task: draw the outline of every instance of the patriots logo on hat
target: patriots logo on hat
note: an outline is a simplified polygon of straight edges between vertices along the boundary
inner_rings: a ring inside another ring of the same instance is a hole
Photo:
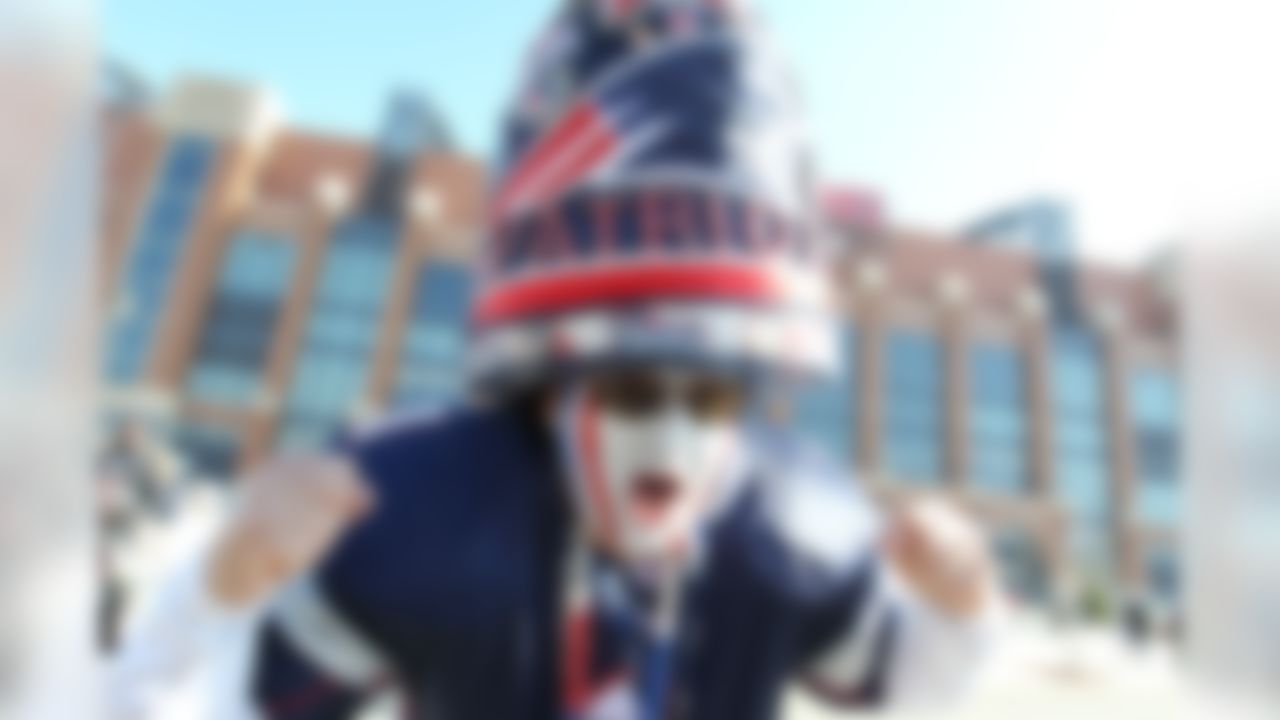
[[[768,100],[789,95],[776,78],[761,72],[753,35],[736,32],[732,3],[703,0],[597,0],[570,9],[536,43],[525,93],[518,101],[509,136],[503,178],[492,209],[497,224],[553,200],[587,182],[638,183],[640,175],[676,172],[697,175],[702,186],[718,181],[742,185],[734,175],[788,174],[787,168],[752,168],[740,173],[730,164],[738,149],[724,147],[733,135],[744,132],[760,140],[768,124],[758,122],[756,108],[775,105]],[[798,124],[789,112],[775,112],[768,121],[779,125]],[[633,16],[643,20],[644,31],[638,34],[619,21]],[[779,127],[772,134],[791,136],[792,132]]]
[[[499,222],[552,202],[571,189],[611,174],[648,169],[684,167],[705,172],[726,169],[725,127],[731,122],[739,100],[723,90],[737,71],[733,48],[723,41],[707,40],[656,49],[637,63],[605,76],[599,86],[573,105],[516,162],[498,192],[494,215]]]

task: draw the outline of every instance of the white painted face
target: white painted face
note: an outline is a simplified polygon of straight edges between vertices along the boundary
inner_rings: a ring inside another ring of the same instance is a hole
[[[685,556],[706,518],[724,500],[740,449],[741,389],[717,376],[669,370],[601,376],[568,388],[559,398],[557,430],[574,495],[591,540],[628,562],[649,566]]]

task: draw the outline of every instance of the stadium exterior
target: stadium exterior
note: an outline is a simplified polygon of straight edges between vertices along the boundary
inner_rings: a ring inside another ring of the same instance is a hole
[[[197,473],[226,477],[276,447],[316,447],[339,427],[390,408],[437,405],[459,395],[471,270],[486,177],[482,163],[451,147],[446,127],[430,105],[409,94],[393,98],[381,132],[370,142],[287,128],[265,93],[216,78],[187,78],[156,99],[109,100],[104,111],[104,207],[101,242],[104,409],[109,421],[142,420],[171,439]],[[1011,583],[1030,601],[1060,600],[1092,583],[1125,597],[1177,598],[1178,436],[1177,327],[1170,261],[1127,272],[1079,262],[1072,250],[1070,216],[1054,202],[1031,202],[997,213],[951,236],[912,231],[886,221],[873,196],[845,190],[823,199],[843,242],[837,264],[847,368],[833,384],[806,392],[784,411],[813,437],[848,459],[878,498],[940,487],[974,510],[994,533]]]

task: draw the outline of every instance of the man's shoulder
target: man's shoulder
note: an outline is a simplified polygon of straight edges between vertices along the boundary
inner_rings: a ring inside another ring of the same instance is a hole
[[[509,434],[514,428],[514,414],[511,409],[503,406],[484,406],[467,402],[461,402],[451,405],[429,407],[398,412],[352,429],[343,438],[341,446],[357,457],[372,457],[409,451],[428,453],[434,450],[456,447],[458,443],[469,444],[497,434]]]
[[[791,431],[769,428],[752,432],[752,490],[757,498],[753,505],[754,527],[767,543],[782,550],[781,557],[790,564],[837,576],[856,570],[874,549],[880,521],[876,509],[851,471],[823,449]]]
[[[357,429],[344,438],[341,447],[356,463],[370,481],[380,485],[402,476],[433,477],[437,483],[458,475],[503,475],[504,467],[530,463],[539,450],[535,429],[518,408],[462,403],[448,408],[399,413]]]
[[[468,518],[476,519],[510,505],[514,498],[530,497],[538,491],[533,487],[547,471],[547,455],[536,429],[520,409],[500,406],[490,407],[464,404],[444,411],[398,415],[350,434],[342,445],[377,498],[377,511],[366,522],[365,534],[393,538],[399,533],[418,532],[423,523],[466,529],[458,524]]]
[[[503,564],[521,556],[545,494],[546,462],[526,418],[511,409],[462,406],[439,414],[397,417],[349,436],[346,447],[375,493],[374,511],[347,535],[321,568],[321,582],[328,598],[352,621],[383,642],[400,642],[432,624],[431,614],[422,609],[452,607],[458,597],[487,597],[496,602],[514,592],[502,582],[513,573]]]

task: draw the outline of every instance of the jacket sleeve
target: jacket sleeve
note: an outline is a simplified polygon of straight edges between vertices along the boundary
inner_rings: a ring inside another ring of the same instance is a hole
[[[864,585],[844,607],[845,616],[834,637],[808,667],[805,676],[806,685],[827,702],[841,706],[889,706],[896,709],[934,707],[957,700],[973,687],[1000,634],[1001,612],[993,605],[973,619],[959,620],[948,617],[913,595],[885,562],[876,556],[858,581]]]
[[[890,601],[898,615],[900,628],[889,669],[887,701],[895,707],[925,707],[957,700],[973,689],[997,646],[1003,623],[1003,613],[1000,604],[992,600],[976,617],[962,620],[951,618],[912,594],[890,574]]]
[[[122,720],[144,720],[177,716],[233,718],[251,718],[245,692],[222,693],[235,676],[241,676],[264,611],[262,605],[234,610],[221,605],[208,593],[206,568],[211,544],[204,532],[199,539],[182,538],[171,562],[128,629],[120,647],[110,659],[103,675],[105,685],[103,694],[106,717]]]
[[[206,535],[179,548],[172,565],[130,627],[122,646],[110,660],[103,677],[106,717],[118,720],[149,720],[174,717],[213,718],[220,720],[294,719],[301,720],[336,720],[354,717],[383,680],[381,661],[337,618],[329,615],[322,601],[313,594],[309,577],[298,580],[274,598],[253,607],[233,609],[223,606],[208,592],[207,565],[211,543]]]
[[[1000,610],[994,604],[975,619],[960,622],[941,613],[910,592],[885,557],[882,547],[883,521],[874,506],[843,468],[825,457],[794,452],[772,452],[775,470],[770,474],[784,479],[769,486],[767,498],[772,527],[793,555],[791,578],[822,577],[797,610],[802,618],[793,665],[801,682],[830,704],[854,707],[915,707],[940,704],[956,698],[973,686],[1000,633]]]
[[[313,575],[294,581],[274,602],[257,636],[250,679],[252,698],[260,717],[269,720],[344,720],[355,716],[371,698],[388,688],[393,677],[390,664],[378,650],[326,600]]]

